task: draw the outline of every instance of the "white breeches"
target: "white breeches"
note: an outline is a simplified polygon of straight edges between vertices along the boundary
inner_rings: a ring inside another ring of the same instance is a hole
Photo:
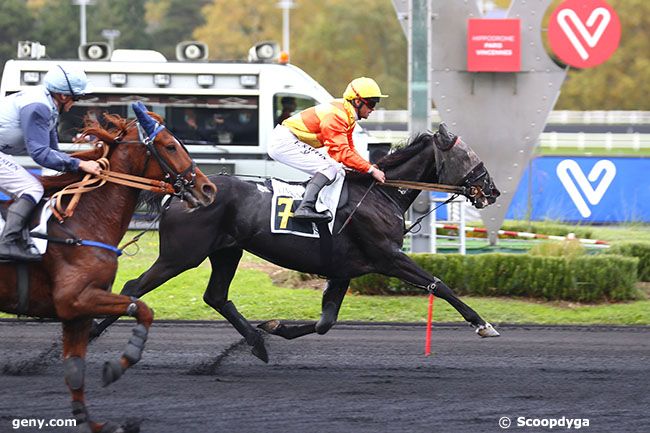
[[[12,156],[0,152],[0,188],[4,191],[15,195],[18,197],[25,195],[29,195],[37,204],[40,201],[44,193],[43,187],[39,180],[16,162]]]
[[[328,155],[326,147],[319,148],[315,148],[306,143],[300,141],[289,129],[279,124],[272,132],[267,147],[268,154],[275,160],[291,167],[302,171],[312,176],[317,173],[322,173],[332,181],[336,178],[337,171],[343,166]]]

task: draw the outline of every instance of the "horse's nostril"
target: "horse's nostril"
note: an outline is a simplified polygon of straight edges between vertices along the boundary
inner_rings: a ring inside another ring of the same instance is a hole
[[[215,197],[217,192],[217,188],[214,184],[210,183],[207,183],[202,186],[201,190],[204,196],[208,197],[213,198]]]

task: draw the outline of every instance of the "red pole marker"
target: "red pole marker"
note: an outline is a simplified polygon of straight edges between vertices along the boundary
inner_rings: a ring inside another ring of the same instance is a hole
[[[426,331],[425,348],[425,356],[429,356],[431,352],[431,339],[432,321],[433,311],[434,299],[434,295],[430,293],[429,297],[428,308],[427,327]]]

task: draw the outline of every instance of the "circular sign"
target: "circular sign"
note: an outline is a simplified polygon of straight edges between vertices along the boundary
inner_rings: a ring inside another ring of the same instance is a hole
[[[550,19],[548,29],[549,43],[553,52],[565,63],[576,68],[589,68],[604,62],[615,52],[619,44],[621,33],[620,21],[614,9],[604,0],[565,0],[553,12]]]

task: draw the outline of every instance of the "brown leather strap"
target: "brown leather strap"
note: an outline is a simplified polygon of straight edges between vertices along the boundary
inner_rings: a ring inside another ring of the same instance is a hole
[[[78,204],[82,194],[93,190],[102,186],[107,182],[119,184],[127,186],[159,193],[164,193],[169,194],[174,192],[173,186],[166,182],[123,173],[110,171],[110,163],[106,156],[108,150],[108,146],[104,146],[104,155],[97,160],[101,168],[100,176],[94,176],[90,174],[86,174],[82,180],[69,185],[52,195],[54,206],[52,206],[53,213],[60,223],[65,219],[72,216]],[[68,195],[72,195],[72,197],[67,205],[63,204],[63,198]]]
[[[463,187],[459,186],[440,184],[420,182],[413,181],[393,180],[387,180],[380,186],[387,186],[399,188],[404,188],[420,190],[445,192],[462,194],[466,191]]]
[[[17,290],[18,294],[17,311],[18,315],[24,315],[28,312],[29,306],[29,275],[28,266],[26,262],[18,262],[15,264],[17,275]]]
[[[174,189],[172,185],[164,181],[146,178],[123,173],[104,170],[103,169],[99,177],[99,178],[109,182],[135,187],[135,188],[147,190],[160,193],[174,193]]]

